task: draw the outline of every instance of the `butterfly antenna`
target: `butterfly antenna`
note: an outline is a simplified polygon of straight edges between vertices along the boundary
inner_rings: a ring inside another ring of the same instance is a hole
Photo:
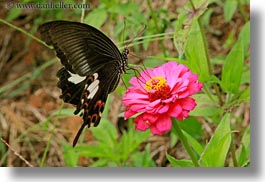
[[[137,79],[138,83],[141,85],[139,82],[139,81],[143,84],[145,84],[145,81],[141,79],[141,77],[142,79],[141,74],[138,69],[137,69],[133,67],[129,67],[129,69],[134,71],[134,74]]]

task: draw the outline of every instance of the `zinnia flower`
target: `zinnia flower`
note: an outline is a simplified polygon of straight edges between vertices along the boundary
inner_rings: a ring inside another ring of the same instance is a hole
[[[141,76],[131,78],[130,82],[132,85],[127,90],[123,98],[123,105],[127,106],[124,116],[126,119],[138,113],[140,114],[134,119],[135,124],[135,129],[144,131],[149,128],[153,134],[161,135],[163,133],[170,130],[172,126],[171,116],[179,120],[183,120],[189,116],[189,112],[195,108],[196,104],[195,100],[189,96],[191,96],[201,90],[203,86],[202,83],[198,83],[198,77],[196,74],[192,74],[190,70],[184,65],[173,62],[168,62],[159,67],[155,67],[154,69],[147,69],[139,74]]]

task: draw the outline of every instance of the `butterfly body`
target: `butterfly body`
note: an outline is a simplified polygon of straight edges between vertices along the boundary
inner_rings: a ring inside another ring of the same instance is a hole
[[[62,21],[53,21],[41,25],[38,30],[41,34],[41,38],[49,45],[53,46],[63,66],[57,73],[59,80],[57,86],[62,90],[62,94],[60,97],[66,102],[75,105],[76,107],[74,114],[80,114],[83,118],[84,122],[80,128],[73,142],[73,146],[75,146],[82,131],[85,126],[97,126],[100,121],[108,95],[115,90],[119,82],[121,74],[126,73],[128,49],[126,49],[121,53],[112,41],[105,35],[94,27],[84,24],[76,22]]]

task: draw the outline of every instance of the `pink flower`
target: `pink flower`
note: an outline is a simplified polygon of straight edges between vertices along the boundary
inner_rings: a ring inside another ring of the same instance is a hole
[[[126,92],[123,98],[123,103],[126,107],[126,111],[124,115],[126,119],[138,113],[139,115],[135,119],[135,129],[144,131],[149,128],[153,134],[161,135],[163,133],[170,130],[172,126],[171,116],[179,120],[183,120],[189,116],[189,112],[195,108],[196,104],[195,100],[190,96],[201,90],[203,86],[202,83],[198,83],[198,76],[192,73],[186,66],[172,62],[168,62],[159,67],[154,68],[153,70],[147,69],[139,74],[141,76],[131,78],[130,83],[132,84]]]

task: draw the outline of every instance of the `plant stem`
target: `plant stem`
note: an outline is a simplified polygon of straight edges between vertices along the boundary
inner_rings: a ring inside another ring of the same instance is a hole
[[[84,22],[85,12],[85,8],[83,8],[81,12],[81,16],[80,21],[82,24]],[[82,4],[86,4],[86,0],[83,0]]]
[[[150,10],[151,16],[153,19],[156,30],[156,31],[160,32],[160,29],[158,25],[158,21],[157,18],[156,13],[155,13],[150,1],[151,0],[147,0],[147,3]],[[159,42],[159,43],[163,51],[163,55],[166,57],[167,56],[166,49],[161,39]]]
[[[202,24],[200,19],[199,18],[198,23],[199,25],[202,38],[205,50],[206,57],[207,61],[208,69],[210,75],[213,75],[213,71],[211,66],[210,57],[209,51],[206,38]],[[224,103],[222,99],[221,94],[216,83],[213,83],[213,87],[219,100],[220,105],[222,106]]]
[[[238,167],[238,163],[236,158],[236,154],[235,143],[233,137],[232,138],[230,149],[231,154],[234,167]]]
[[[197,160],[194,154],[194,153],[191,148],[187,141],[187,140],[183,133],[178,125],[178,122],[180,122],[174,119],[173,124],[173,126],[176,131],[178,136],[185,148],[191,158],[192,161],[195,167],[199,167],[198,161]]]
[[[212,95],[209,90],[209,88],[207,84],[204,84],[203,90],[213,103],[215,103],[215,101]]]
[[[52,47],[47,45],[46,43],[35,36],[20,28],[0,18],[0,22],[1,22],[7,25],[16,30],[17,30],[22,33],[35,40],[45,46],[51,49],[52,49]]]

